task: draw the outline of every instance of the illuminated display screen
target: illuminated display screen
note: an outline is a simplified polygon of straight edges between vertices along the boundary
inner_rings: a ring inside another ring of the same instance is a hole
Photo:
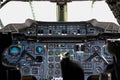
[[[16,47],[18,46],[14,46],[10,48],[10,55],[15,56],[17,56],[20,52],[20,48]]]
[[[38,53],[42,53],[43,52],[43,48],[39,46],[36,48],[36,50]]]
[[[18,53],[19,51],[20,50],[16,47],[15,47],[11,49],[11,53]]]

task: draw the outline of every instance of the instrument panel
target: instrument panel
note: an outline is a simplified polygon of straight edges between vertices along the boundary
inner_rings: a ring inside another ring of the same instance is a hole
[[[19,32],[25,34],[27,36],[39,36],[37,37],[41,36],[45,36],[43,37],[48,36],[91,36],[89,35],[95,36],[99,34],[99,33],[103,33],[104,31],[104,29],[97,26],[93,26],[91,23],[83,22],[36,22],[36,24],[34,24],[29,27],[19,30]]]
[[[118,38],[119,36],[118,32],[113,34],[112,32],[107,33],[105,29],[98,26],[95,26],[88,22],[46,22],[34,21],[36,22],[31,25],[17,30],[18,33],[16,33],[12,32],[13,42],[12,40],[12,45],[7,49],[6,49],[2,55],[4,56],[3,60],[3,64],[6,65],[13,65],[18,68],[19,68],[20,71],[22,76],[33,76],[38,80],[62,80],[61,67],[60,62],[64,53],[69,52],[71,55],[71,59],[80,63],[84,71],[85,76],[85,80],[87,80],[88,77],[92,75],[99,75],[104,72],[105,69],[108,64],[112,64],[113,60],[113,56],[109,53],[105,47],[107,37],[108,38]],[[3,30],[5,34],[5,32],[7,31]]]
[[[14,40],[11,46],[6,50],[5,50],[3,54],[6,60],[7,59],[10,65],[11,64],[16,64],[17,66],[20,70],[22,76],[30,76],[28,75],[34,76],[37,80],[41,80],[45,79],[49,80],[56,79],[62,79],[61,68],[60,62],[61,60],[61,54],[62,56],[65,52],[69,52],[71,55],[71,59],[79,62],[82,66],[84,70],[85,78],[85,80],[87,80],[88,77],[92,75],[98,75],[103,72],[104,72],[105,67],[109,64],[111,64],[113,60],[111,55],[108,52],[105,47],[105,41],[103,40],[99,40],[84,42],[46,42],[28,41],[16,41]],[[7,65],[8,63],[3,60],[3,64],[5,64]]]

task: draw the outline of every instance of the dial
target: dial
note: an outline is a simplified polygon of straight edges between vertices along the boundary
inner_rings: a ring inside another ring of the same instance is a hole
[[[53,75],[54,73],[54,71],[50,69],[48,72],[49,75]]]
[[[30,72],[30,68],[26,66],[27,67],[25,67],[22,69],[24,74],[29,74]]]
[[[9,55],[10,55],[14,58],[20,54],[20,48],[17,46],[13,46],[9,48]]]
[[[49,65],[49,68],[54,68],[54,64],[53,63],[49,63],[48,67]]]
[[[54,55],[54,52],[53,51],[49,51],[48,54],[50,55]]]
[[[60,51],[55,51],[55,55],[60,55]]]
[[[55,70],[55,74],[58,75],[60,74],[60,70]]]
[[[60,57],[55,57],[55,61],[57,62],[60,62]]]
[[[48,61],[51,62],[55,61],[54,60],[54,57],[48,57]]]
[[[42,53],[43,52],[43,48],[40,46],[39,45],[36,49],[37,53]]]
[[[58,70],[61,66],[60,63],[56,63],[55,66]]]

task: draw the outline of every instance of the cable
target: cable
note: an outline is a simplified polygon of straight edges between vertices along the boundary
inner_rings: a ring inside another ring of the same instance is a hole
[[[29,3],[31,10],[33,18],[34,21],[36,19],[34,11],[32,4],[32,0],[29,0]]]

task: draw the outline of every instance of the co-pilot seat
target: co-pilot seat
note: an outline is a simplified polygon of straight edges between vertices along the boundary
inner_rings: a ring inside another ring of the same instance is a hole
[[[120,39],[108,39],[108,47],[107,45],[108,50],[114,57],[114,61],[115,73],[117,80],[120,80]]]

